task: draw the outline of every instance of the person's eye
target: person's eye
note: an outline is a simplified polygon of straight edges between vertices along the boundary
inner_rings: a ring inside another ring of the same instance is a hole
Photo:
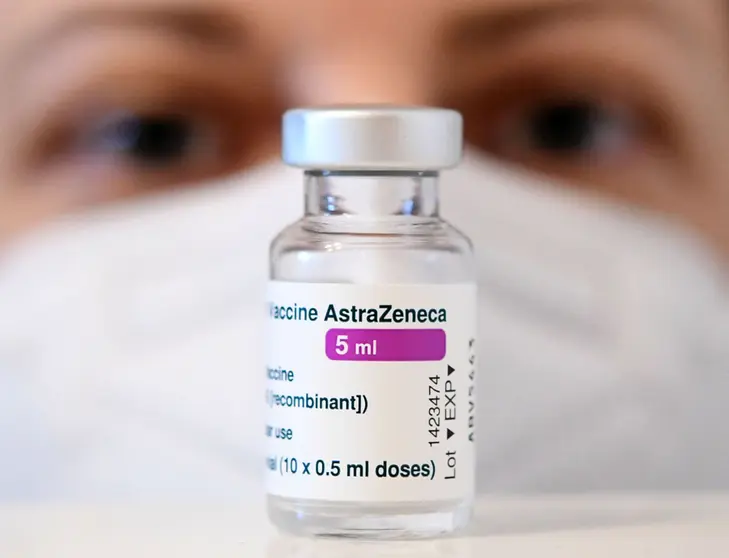
[[[252,156],[251,133],[255,133],[252,121],[249,129],[245,124],[239,109],[192,107],[174,108],[173,103],[161,102],[140,110],[91,110],[79,116],[69,114],[65,131],[58,135],[47,158],[77,168],[81,178],[85,169],[94,169],[95,176],[103,176],[114,184],[120,195],[124,195],[194,184],[231,173],[249,164]]]
[[[77,148],[97,157],[114,157],[118,164],[136,167],[141,171],[148,170],[162,171],[185,167],[189,168],[212,163],[223,154],[219,151],[225,147],[223,133],[213,125],[182,113],[137,114],[123,112],[103,117],[81,133]]]
[[[562,159],[588,158],[594,161],[598,161],[605,157],[619,155],[632,148],[637,138],[636,120],[628,111],[617,109],[586,98],[549,99],[533,104],[507,118],[502,122],[501,129],[496,131],[494,148],[515,156],[533,154],[540,157],[552,157]]]
[[[32,176],[28,183],[52,183],[56,177],[74,177],[73,181],[80,189],[99,190],[102,182],[105,201],[162,190],[196,186],[234,174],[268,157],[276,136],[278,113],[274,102],[269,105],[247,97],[244,91],[204,85],[165,83],[161,85],[131,87],[109,92],[111,85],[88,87],[79,94],[53,99],[49,110],[34,110],[29,125],[19,126],[25,133],[17,158]]]
[[[662,36],[650,37],[640,32],[634,49],[623,49],[627,29],[603,27],[590,31],[584,24],[576,26],[556,41],[553,32],[545,32],[521,43],[509,45],[497,54],[475,51],[472,59],[443,65],[447,86],[440,94],[448,105],[463,112],[465,141],[476,152],[480,151],[495,163],[515,167],[552,184],[647,206],[655,206],[656,202],[692,178],[685,173],[693,165],[695,132],[691,114],[691,90],[677,74],[673,64],[655,65],[657,53],[670,52],[674,45],[664,45]]]
[[[494,108],[472,122],[467,122],[467,138],[478,147],[506,160],[541,167],[556,167],[611,164],[630,157],[638,151],[644,139],[645,126],[638,111],[626,104],[609,102],[586,95],[576,95],[567,93],[562,95],[549,95]]]

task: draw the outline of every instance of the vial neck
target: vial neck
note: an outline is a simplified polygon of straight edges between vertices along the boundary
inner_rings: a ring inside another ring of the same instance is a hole
[[[307,216],[330,217],[391,218],[426,217],[438,217],[438,172],[394,171],[306,171],[305,176],[305,206]]]

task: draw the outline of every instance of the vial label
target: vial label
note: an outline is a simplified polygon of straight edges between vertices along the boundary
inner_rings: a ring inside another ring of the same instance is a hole
[[[269,494],[296,499],[361,502],[402,502],[456,500],[469,497],[474,493],[475,457],[476,286],[472,284],[438,285],[373,285],[296,283],[272,281],[268,290],[266,391],[267,487]]]

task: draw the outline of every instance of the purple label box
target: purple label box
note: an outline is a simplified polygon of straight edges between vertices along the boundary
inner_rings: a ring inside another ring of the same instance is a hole
[[[332,329],[327,332],[325,342],[325,349],[328,359],[336,361],[413,362],[430,362],[443,360],[446,355],[446,332],[441,329]]]

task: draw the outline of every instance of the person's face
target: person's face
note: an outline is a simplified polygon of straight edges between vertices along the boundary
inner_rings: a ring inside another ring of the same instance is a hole
[[[60,213],[139,194],[196,183],[250,166],[277,153],[281,111],[290,106],[344,103],[428,104],[452,107],[464,113],[468,143],[497,158],[630,203],[680,216],[729,252],[729,12],[723,0],[373,0],[358,3],[333,0],[24,0],[4,9],[0,32],[0,239]]]

